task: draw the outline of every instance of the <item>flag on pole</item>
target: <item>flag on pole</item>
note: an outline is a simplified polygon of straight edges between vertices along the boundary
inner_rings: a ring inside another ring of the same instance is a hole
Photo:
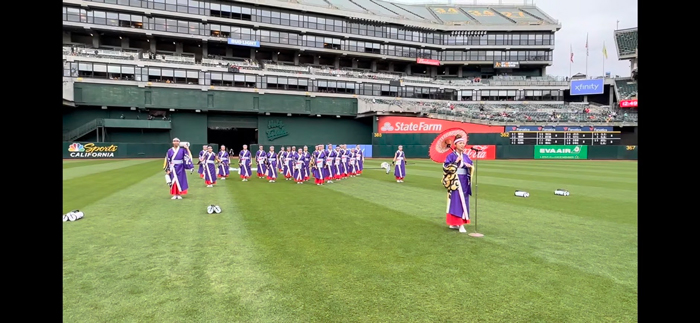
[[[607,51],[606,48],[605,43],[604,41],[603,48],[603,53],[606,60],[608,57]]]
[[[587,32],[586,45],[585,43],[586,52],[586,56],[589,56],[589,52],[588,39],[588,34]]]
[[[572,63],[574,62],[574,58],[573,47],[574,46],[570,45],[570,62]]]

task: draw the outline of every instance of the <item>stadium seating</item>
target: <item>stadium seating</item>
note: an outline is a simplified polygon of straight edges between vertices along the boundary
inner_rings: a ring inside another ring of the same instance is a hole
[[[619,99],[622,100],[633,98],[637,96],[637,82],[632,80],[631,78],[624,78],[622,79],[616,79],[615,82],[619,95]]]
[[[636,28],[629,30],[621,30],[615,32],[616,42],[619,56],[634,55],[636,54],[638,43],[638,32]]]
[[[232,65],[244,70],[266,70],[281,73],[332,76],[340,76],[349,78],[382,80],[386,81],[397,80],[402,80],[407,84],[450,85],[454,86],[467,85],[505,85],[512,86],[521,85],[525,86],[534,85],[567,86],[567,82],[560,79],[548,76],[527,78],[523,76],[496,76],[492,79],[444,77],[434,78],[423,76],[409,76],[399,72],[372,72],[368,70],[345,68],[336,69],[328,66],[322,67],[300,66],[270,61],[263,61],[262,64],[253,60],[225,58],[216,56],[209,56],[198,63],[193,56],[177,55],[162,53],[157,53],[152,57],[147,54],[135,51],[106,49],[100,49],[63,46],[63,56],[76,56],[105,58],[123,60],[133,60],[152,61],[180,65],[197,65],[226,68]]]
[[[481,122],[503,122],[523,124],[529,123],[548,124],[570,123],[593,124],[603,124],[613,122],[637,122],[637,114],[626,111],[618,113],[609,107],[605,106],[574,104],[531,104],[523,103],[489,104],[438,101],[434,100],[421,100],[374,98],[363,97],[359,99],[361,103],[359,107],[366,112],[401,113],[414,113],[434,118],[457,121],[479,120]],[[583,112],[587,108],[589,113]]]

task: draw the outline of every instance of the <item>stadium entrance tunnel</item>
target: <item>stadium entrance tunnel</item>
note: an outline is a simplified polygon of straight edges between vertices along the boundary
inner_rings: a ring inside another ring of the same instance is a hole
[[[234,149],[234,153],[237,155],[242,148],[243,144],[248,145],[248,149],[250,150],[252,145],[257,145],[257,129],[253,128],[208,128],[208,142],[226,146],[227,150]],[[252,151],[257,151],[257,146],[254,150]]]

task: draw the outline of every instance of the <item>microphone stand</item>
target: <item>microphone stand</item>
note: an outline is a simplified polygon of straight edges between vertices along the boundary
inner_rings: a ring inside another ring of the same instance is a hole
[[[474,148],[469,149],[476,152],[476,157],[473,161],[472,175],[474,175],[474,193],[475,205],[474,212],[475,228],[475,232],[469,234],[469,236],[474,237],[481,237],[485,236],[481,233],[478,233],[478,219],[477,215],[478,209],[478,183],[477,179],[479,175],[474,172],[477,167],[478,153],[482,150]],[[471,181],[471,175],[470,179]]]

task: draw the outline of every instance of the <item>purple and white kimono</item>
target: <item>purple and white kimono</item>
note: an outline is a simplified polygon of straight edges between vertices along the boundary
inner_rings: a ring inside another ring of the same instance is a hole
[[[261,178],[265,177],[267,172],[266,169],[267,154],[264,150],[260,150],[256,152],[257,175],[260,179]]]
[[[305,163],[304,162],[304,155],[306,155],[302,152],[301,154],[296,153],[292,153],[292,159],[293,177],[296,182],[303,182],[305,178],[304,177],[305,173],[304,168]]]
[[[296,152],[288,151],[283,154],[283,173],[284,177],[291,180],[293,176],[293,161],[294,157],[296,154]]]
[[[348,176],[348,163],[349,151],[347,150],[341,149],[340,152],[341,162],[340,160],[339,170],[340,174],[343,178]]]
[[[205,164],[204,171],[204,179],[206,185],[211,185],[215,184],[217,179],[216,168],[215,163],[217,156],[214,152],[206,152],[203,157],[203,163]]]
[[[358,149],[357,150],[356,160],[357,162],[357,174],[361,174],[363,169],[364,159],[364,154],[362,150]]]
[[[357,173],[357,163],[356,158],[357,154],[355,150],[356,149],[352,149],[350,150],[349,151],[349,157],[348,168],[347,173],[351,176],[355,176]]]
[[[405,177],[406,172],[405,171],[405,153],[406,152],[397,150],[395,154],[395,170],[394,175],[397,181],[398,180],[403,180]]]
[[[250,178],[251,174],[251,153],[250,151],[246,149],[247,150],[242,150],[239,152],[239,156],[240,178],[242,179],[246,179]]]
[[[187,194],[188,186],[187,178],[185,170],[186,159],[185,157],[189,158],[189,152],[184,148],[179,147],[177,148],[170,148],[166,154],[165,163],[165,167],[166,171],[169,171],[170,182],[172,183],[170,190],[171,195],[179,196]]]
[[[203,178],[204,164],[201,162],[202,158],[202,157],[206,152],[207,151],[203,150],[199,152],[199,156],[198,157],[200,161],[198,168],[198,173],[200,176],[200,178]]]
[[[219,165],[217,169],[217,177],[220,178],[227,178],[230,174],[230,157],[228,152],[224,151],[220,151],[219,153],[218,151],[217,157],[220,161]]]
[[[315,179],[315,184],[323,184],[324,180],[328,177],[327,173],[327,169],[324,166],[324,161],[325,155],[324,151],[313,151],[313,159],[314,165],[312,169],[312,172]]]
[[[335,165],[334,167],[336,156],[337,156],[336,152],[332,149],[328,149],[324,151],[325,163],[325,170],[326,170],[324,174],[326,176],[325,180],[331,180],[335,178],[337,174],[335,170]]]
[[[309,165],[311,156],[310,152],[306,151],[304,152],[302,152],[304,164],[303,169],[303,173],[304,181],[308,181],[310,177]]]
[[[448,195],[446,221],[448,225],[454,226],[458,226],[470,223],[470,216],[469,207],[471,191],[470,169],[465,165],[473,165],[473,162],[466,153],[462,153],[462,159],[459,163],[455,163],[458,157],[458,152],[453,152],[447,156],[443,166],[446,167],[452,164],[458,167],[456,173],[458,178],[457,185],[458,189],[451,191]]]
[[[276,180],[277,176],[278,164],[278,153],[272,151],[268,153],[267,158],[268,163],[267,172],[267,179],[270,180]]]

